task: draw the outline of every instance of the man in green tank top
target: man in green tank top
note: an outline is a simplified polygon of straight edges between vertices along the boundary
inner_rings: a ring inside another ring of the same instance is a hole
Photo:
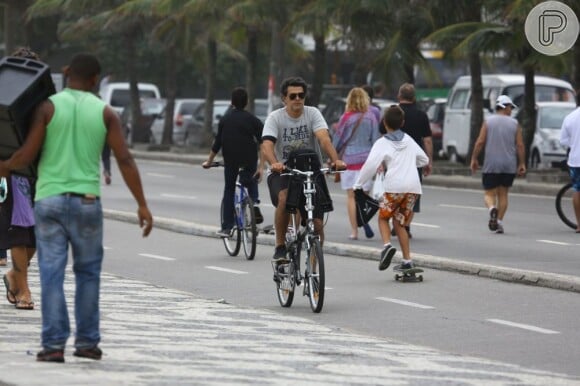
[[[89,54],[77,54],[65,70],[68,81],[67,88],[44,101],[36,108],[25,144],[8,159],[0,162],[0,176],[8,176],[11,170],[21,169],[34,161],[40,153],[35,202],[36,234],[41,287],[42,332],[42,350],[37,355],[37,361],[64,362],[64,349],[71,332],[63,287],[69,244],[71,245],[76,279],[75,310],[76,321],[75,356],[93,359],[101,359],[99,317],[99,301],[100,279],[103,256],[103,218],[100,198],[100,156],[105,142],[111,147],[124,180],[138,205],[138,218],[145,237],[152,229],[153,220],[144,195],[139,172],[123,138],[120,120],[116,112],[91,92],[96,86],[101,67],[96,57]]]

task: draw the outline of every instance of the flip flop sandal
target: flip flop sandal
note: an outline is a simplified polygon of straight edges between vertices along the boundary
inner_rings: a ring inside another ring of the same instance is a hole
[[[11,304],[16,304],[16,297],[14,292],[9,289],[9,282],[6,275],[3,276],[3,281],[6,288],[6,297],[7,301]]]
[[[34,308],[34,302],[32,301],[17,300],[15,304],[15,308],[17,309],[26,310],[33,310]]]

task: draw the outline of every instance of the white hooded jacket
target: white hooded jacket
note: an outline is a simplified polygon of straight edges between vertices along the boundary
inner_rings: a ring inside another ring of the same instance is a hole
[[[375,142],[361,170],[358,178],[353,187],[355,189],[361,188],[365,182],[373,178],[377,172],[377,170],[383,161],[386,166],[386,173],[383,184],[383,191],[390,193],[410,193],[421,194],[422,190],[417,168],[428,164],[429,160],[428,156],[412,138],[401,130],[388,133]]]

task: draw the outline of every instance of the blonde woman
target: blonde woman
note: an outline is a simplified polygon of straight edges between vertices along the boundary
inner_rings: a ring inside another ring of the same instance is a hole
[[[358,240],[358,230],[356,218],[356,207],[353,186],[367,157],[374,142],[380,135],[378,128],[378,122],[376,117],[369,108],[370,104],[370,99],[367,93],[363,88],[355,87],[348,93],[345,112],[341,117],[333,135],[333,144],[341,159],[348,165],[346,170],[341,177],[341,188],[347,192],[347,208],[351,229],[349,239]],[[368,223],[365,227],[366,238],[372,238],[374,234]],[[363,186],[364,191],[368,192],[372,186],[372,180]]]

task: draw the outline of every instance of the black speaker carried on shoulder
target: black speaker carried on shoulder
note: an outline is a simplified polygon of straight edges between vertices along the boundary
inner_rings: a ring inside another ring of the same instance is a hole
[[[34,110],[40,103],[56,92],[50,73],[49,66],[39,61],[18,57],[5,57],[0,60],[0,159],[4,160],[9,158],[15,151],[21,147],[26,139]],[[14,172],[19,174],[36,177],[37,160],[28,167]]]

